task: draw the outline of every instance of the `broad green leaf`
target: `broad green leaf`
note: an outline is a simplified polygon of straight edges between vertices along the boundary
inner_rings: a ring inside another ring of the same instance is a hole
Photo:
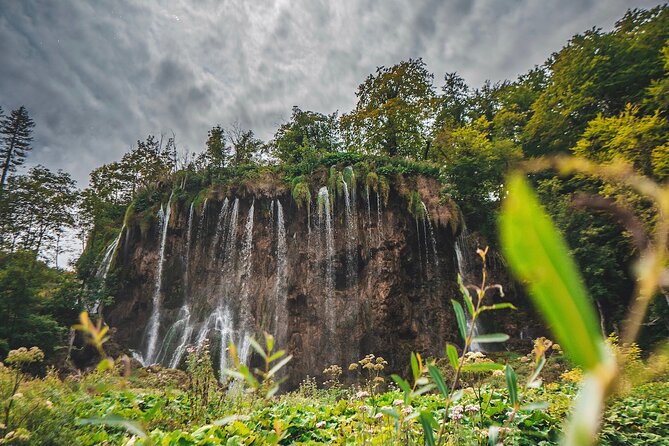
[[[267,360],[270,363],[281,357],[286,354],[285,350],[279,350],[270,356]]]
[[[473,341],[480,343],[498,343],[507,341],[509,339],[509,335],[501,333],[493,333],[491,334],[487,334],[479,335],[473,338]]]
[[[448,397],[449,391],[442,374],[436,366],[432,365],[428,365],[428,371],[434,382],[441,393],[444,397]]]
[[[451,300],[456,316],[456,318],[460,334],[463,340],[466,340],[467,336],[467,327],[465,315],[464,311],[460,303],[454,300]]]
[[[145,430],[136,422],[129,420],[118,415],[113,414],[105,417],[97,418],[92,418],[82,419],[77,422],[80,424],[85,425],[89,424],[94,425],[102,425],[120,427],[124,428],[126,431],[143,439],[148,439],[148,436]]]
[[[425,444],[429,446],[435,446],[435,442],[433,430],[432,426],[434,422],[432,415],[428,411],[423,411],[420,415],[419,419],[423,428],[425,437]]]
[[[470,294],[468,290],[464,284],[462,278],[459,273],[457,276],[457,282],[466,304],[467,305],[470,316],[474,314],[474,307],[472,299]]]
[[[419,368],[419,363],[415,352],[412,352],[410,357],[410,361],[412,372],[414,383],[419,377],[421,372]]]
[[[285,357],[271,368],[267,376],[271,377],[275,374],[292,359],[292,355],[289,355]]]
[[[518,398],[517,377],[516,373],[508,363],[505,368],[505,377],[507,388],[509,392],[509,400],[511,405],[514,406],[519,402]]]
[[[407,397],[412,391],[411,386],[404,379],[399,376],[395,374],[392,374],[391,377],[405,394]]]
[[[542,208],[533,192],[521,174],[515,174],[508,179],[508,196],[504,202],[500,218],[500,232],[502,248],[514,273],[523,281],[527,283],[531,297],[550,326],[562,347],[574,362],[585,370],[589,370],[595,367],[605,359],[605,352],[595,313],[588,299],[585,288],[573,260],[570,256],[566,244]]]
[[[423,394],[432,390],[436,387],[434,384],[428,384],[426,385],[421,387],[412,393],[411,396],[412,398]]]
[[[450,363],[453,368],[457,370],[457,369],[459,365],[459,356],[456,348],[451,344],[447,344],[446,347],[446,352]]]
[[[501,370],[505,367],[501,364],[490,362],[483,362],[479,363],[464,364],[462,368],[462,372],[487,372],[497,370]]]
[[[249,342],[251,346],[263,359],[267,359],[267,355],[265,351],[263,349],[253,338],[249,338]]]
[[[542,411],[548,408],[550,405],[548,402],[544,401],[537,401],[539,402],[534,402],[526,404],[521,407],[521,410],[531,411],[538,410]]]

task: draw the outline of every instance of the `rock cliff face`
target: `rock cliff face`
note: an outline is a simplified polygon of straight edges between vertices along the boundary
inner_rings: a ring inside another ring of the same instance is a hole
[[[324,368],[332,363],[346,366],[371,352],[384,357],[389,363],[389,370],[400,371],[405,367],[411,350],[441,356],[446,341],[456,341],[457,331],[450,300],[457,296],[458,257],[455,250],[460,220],[452,204],[439,204],[439,184],[433,179],[422,177],[392,179],[385,193],[370,190],[351,172],[340,178],[335,190],[327,190],[325,177],[310,179],[311,205],[297,206],[289,188],[277,180],[260,180],[251,186],[208,191],[206,199],[194,202],[175,191],[150,220],[130,219],[118,240],[113,269],[120,285],[113,305],[104,310],[106,321],[115,328],[117,341],[130,347],[144,364],[157,363],[175,367],[184,359],[186,347],[210,339],[217,368],[225,368],[229,360],[225,350],[229,341],[235,342],[243,358],[252,360],[247,337],[267,331],[276,335],[278,345],[295,356],[287,368],[290,387],[297,384],[307,375],[320,377]]]

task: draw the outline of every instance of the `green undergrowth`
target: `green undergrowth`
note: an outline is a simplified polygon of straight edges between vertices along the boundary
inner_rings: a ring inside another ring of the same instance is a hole
[[[11,399],[14,403],[5,437],[0,444],[71,445],[122,444],[189,445],[266,445],[371,444],[376,445],[423,444],[423,429],[418,418],[410,418],[410,414],[428,411],[439,419],[444,413],[444,398],[433,391],[418,396],[407,405],[401,392],[387,378],[379,385],[370,385],[371,375],[361,375],[359,383],[349,386],[339,384],[339,374],[324,385],[307,378],[296,391],[268,398],[244,392],[238,386],[215,384],[205,402],[192,389],[196,374],[156,367],[135,370],[129,375],[122,377],[123,367],[119,364],[116,369],[61,379],[52,371],[42,378],[26,378]],[[622,396],[614,398],[605,416],[600,440],[603,445],[644,444],[665,444],[669,434],[669,382],[664,379],[639,386]],[[505,444],[526,445],[547,445],[558,444],[564,418],[578,389],[578,373],[573,373],[561,355],[555,354],[548,361],[552,370],[541,387],[529,391],[525,398],[528,403],[540,401],[547,406],[540,410],[521,410],[509,430]],[[450,444],[486,444],[487,427],[494,424],[502,425],[507,417],[508,395],[503,376],[489,372],[476,386],[463,377],[467,387],[456,406],[452,406],[447,432]],[[505,359],[517,369],[520,381],[530,371],[522,355],[494,355],[497,361]],[[15,375],[9,367],[0,366],[0,384],[5,402]],[[144,439],[126,427],[110,422],[122,419],[149,435]],[[395,419],[386,414],[391,409],[406,415],[398,429]],[[86,423],[93,419],[108,419],[108,425]],[[478,360],[486,361],[485,355],[471,355]],[[386,378],[381,370],[374,377]],[[194,400],[204,407],[193,407]],[[355,371],[346,371],[349,378]]]

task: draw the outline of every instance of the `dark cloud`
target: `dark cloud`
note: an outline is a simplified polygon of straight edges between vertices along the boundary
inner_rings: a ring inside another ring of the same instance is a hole
[[[423,57],[439,84],[445,72],[458,71],[475,87],[487,79],[513,78],[546,59],[576,33],[597,25],[608,29],[630,7],[652,7],[655,2],[619,0],[561,1],[516,0],[510,1],[385,0],[381,2],[306,0],[153,1],[103,0],[93,2],[8,0],[0,8],[0,104],[7,110],[25,104],[37,122],[35,148],[30,160],[69,171],[84,185],[91,168],[116,159],[136,141],[150,133],[176,135],[181,147],[200,151],[209,128],[216,123],[227,125],[235,121],[268,139],[294,105],[324,112],[347,111],[354,106],[356,86],[378,66],[393,64],[410,57]]]

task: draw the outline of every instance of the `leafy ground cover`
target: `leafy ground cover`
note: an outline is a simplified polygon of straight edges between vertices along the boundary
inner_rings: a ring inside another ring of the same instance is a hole
[[[579,370],[570,368],[565,358],[555,352],[548,360],[544,377],[555,377],[526,392],[523,407],[509,423],[509,397],[504,377],[495,372],[463,375],[463,393],[445,415],[445,399],[437,392],[427,392],[406,403],[405,396],[381,370],[373,376],[385,380],[377,386],[365,374],[357,384],[342,386],[338,379],[354,375],[354,371],[334,375],[325,385],[317,385],[314,379],[306,379],[296,391],[267,398],[257,392],[249,393],[238,384],[222,385],[213,380],[203,396],[202,373],[211,369],[202,368],[185,372],[153,367],[135,370],[127,376],[121,363],[114,369],[61,379],[52,371],[42,378],[23,378],[14,395],[8,398],[18,373],[11,365],[0,367],[0,381],[4,401],[13,400],[6,433],[0,444],[58,444],[81,445],[112,444],[202,445],[329,444],[424,444],[424,432],[419,415],[427,411],[437,420],[445,419],[447,444],[487,444],[488,427],[493,424],[507,428],[505,444],[544,445],[558,444],[564,419],[578,390]],[[600,440],[603,445],[642,444],[669,444],[669,380],[664,372],[656,381],[638,386],[613,399],[605,416]],[[500,354],[492,356],[499,362],[505,361],[518,372],[520,383],[531,373],[530,356]],[[483,363],[491,360],[481,353],[469,353],[470,362]],[[443,367],[444,377],[450,373]]]

